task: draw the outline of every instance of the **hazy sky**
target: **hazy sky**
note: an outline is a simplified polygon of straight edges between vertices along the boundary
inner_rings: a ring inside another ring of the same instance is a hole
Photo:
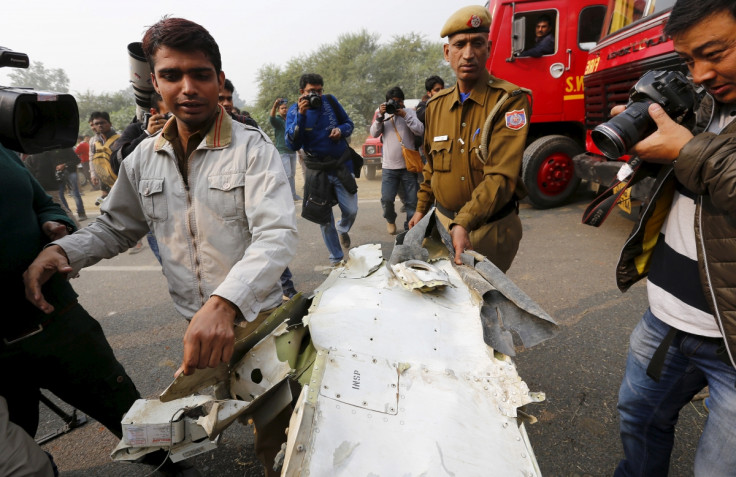
[[[0,45],[29,55],[31,62],[42,61],[46,68],[63,68],[70,78],[70,92],[111,92],[126,88],[130,77],[127,44],[141,40],[145,29],[166,14],[187,18],[206,27],[218,43],[222,55],[223,69],[242,99],[252,103],[257,96],[256,73],[260,66],[271,63],[281,66],[297,55],[313,53],[320,45],[334,42],[340,34],[356,32],[362,29],[379,34],[381,43],[388,43],[393,36],[411,31],[424,35],[427,40],[440,41],[439,31],[449,15],[464,5],[484,2],[435,0],[371,0],[363,2],[351,0],[318,0],[304,1],[282,0],[243,1],[141,0],[102,1],[62,0],[11,0],[3,2],[0,12]],[[0,85],[9,85],[7,67],[0,70]]]

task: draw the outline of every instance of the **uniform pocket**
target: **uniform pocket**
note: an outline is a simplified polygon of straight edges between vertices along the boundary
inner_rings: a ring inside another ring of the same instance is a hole
[[[208,201],[212,208],[213,212],[226,220],[245,218],[244,201],[245,173],[232,173],[209,176],[208,179]]]
[[[142,201],[144,213],[148,219],[154,221],[162,221],[168,219],[168,209],[166,197],[164,193],[164,179],[142,179],[139,184],[139,192]]]
[[[444,141],[442,142],[433,142],[429,153],[432,163],[432,167],[434,171],[446,172],[451,170],[450,156],[451,156],[452,141]]]

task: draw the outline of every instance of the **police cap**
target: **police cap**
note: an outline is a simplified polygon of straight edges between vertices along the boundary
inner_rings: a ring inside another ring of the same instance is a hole
[[[488,33],[490,29],[491,17],[488,8],[478,5],[470,5],[462,8],[451,15],[444,25],[440,33],[441,38],[448,37],[458,33]]]

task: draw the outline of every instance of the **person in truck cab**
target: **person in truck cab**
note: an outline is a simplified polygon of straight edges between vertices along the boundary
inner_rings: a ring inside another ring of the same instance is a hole
[[[550,17],[546,15],[541,15],[537,21],[535,29],[535,45],[519,54],[520,57],[540,57],[544,55],[548,55],[554,53],[555,47],[555,40],[551,25],[551,21]]]
[[[452,237],[456,263],[461,264],[460,254],[467,249],[472,249],[484,255],[504,272],[508,270],[517,252],[523,229],[518,214],[518,200],[526,194],[519,177],[528,127],[529,110],[527,90],[490,75],[485,67],[491,48],[488,38],[491,19],[488,10],[481,6],[467,6],[457,11],[447,20],[439,36],[449,39],[443,47],[445,60],[449,62],[457,77],[457,84],[435,94],[426,105],[424,147],[427,159],[423,172],[424,178],[417,195],[417,209],[408,226],[415,226],[432,207],[436,206],[437,216]]]
[[[656,104],[647,109],[658,130],[634,146],[632,153],[649,162],[662,164],[652,195],[643,205],[639,220],[624,247],[616,270],[618,287],[623,291],[646,276],[649,307],[631,335],[625,374],[619,393],[620,432],[625,456],[615,471],[616,476],[667,475],[679,411],[707,384],[710,393],[709,414],[697,447],[693,475],[725,476],[734,474],[736,467],[736,361],[736,205],[736,30],[736,4],[731,0],[677,0],[663,34],[672,37],[675,51],[686,63],[694,83],[705,88],[708,93],[699,106],[696,125],[692,131],[676,123]],[[617,106],[611,114],[620,113],[625,107]]]

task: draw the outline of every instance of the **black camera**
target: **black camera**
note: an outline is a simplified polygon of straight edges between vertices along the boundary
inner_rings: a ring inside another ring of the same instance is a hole
[[[30,88],[19,88],[0,86],[0,143],[8,149],[28,154],[34,154],[49,150],[72,147],[76,144],[79,127],[79,115],[76,100],[70,94],[34,90]],[[28,68],[29,60],[26,54],[12,51],[0,46],[0,67]]]
[[[152,114],[149,112],[147,112],[143,114],[142,129],[145,130],[148,128],[148,123]],[[169,112],[164,115],[164,119],[167,120],[171,117],[171,113]]]
[[[314,92],[310,92],[306,97],[307,100],[309,105],[309,109],[317,109],[321,108],[322,104],[322,95]]]
[[[402,109],[402,107],[400,103],[393,99],[389,99],[385,104],[386,108],[386,113],[389,114],[394,114],[398,111],[396,110]]]
[[[686,123],[694,119],[694,111],[697,100],[697,94],[691,82],[680,71],[662,71],[652,70],[643,75],[630,91],[630,97],[625,110],[607,122],[599,125],[591,132],[591,139],[604,155],[611,159],[617,159],[626,154],[631,147],[657,130],[655,123],[648,114],[648,106],[657,102],[671,118],[680,124]]]

